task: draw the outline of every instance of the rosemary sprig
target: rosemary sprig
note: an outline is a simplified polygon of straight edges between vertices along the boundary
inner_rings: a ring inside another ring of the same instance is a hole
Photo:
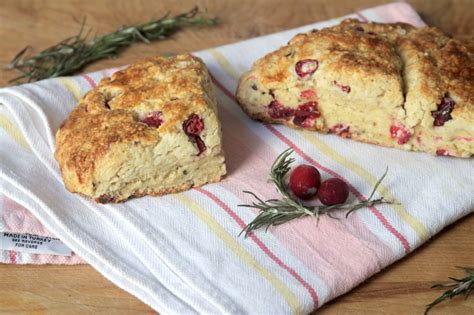
[[[426,315],[434,306],[448,299],[451,299],[459,295],[465,295],[466,300],[474,289],[474,268],[470,267],[457,267],[464,270],[467,274],[467,276],[461,279],[459,279],[448,277],[455,282],[444,284],[438,284],[433,286],[432,288],[443,287],[443,288],[448,287],[454,287],[451,289],[446,291],[440,296],[431,303],[426,306],[424,314]]]
[[[36,55],[27,58],[28,46],[19,52],[13,59],[10,64],[6,65],[6,69],[14,69],[22,74],[9,82],[25,80],[30,82],[48,78],[71,74],[77,71],[86,65],[101,59],[116,57],[120,49],[139,41],[149,43],[153,40],[167,38],[177,31],[184,27],[193,26],[213,25],[217,23],[217,19],[208,17],[206,13],[199,10],[197,6],[191,10],[175,16],[166,15],[159,19],[150,21],[139,25],[122,27],[114,32],[88,40],[88,33],[84,33],[85,20],[83,20],[79,33],[63,40],[57,44],[42,51]]]
[[[260,211],[258,215],[240,232],[239,237],[244,231],[246,238],[250,232],[263,227],[267,230],[271,226],[276,226],[301,217],[309,216],[314,217],[319,221],[320,216],[325,214],[334,219],[331,213],[336,210],[347,210],[346,217],[353,212],[361,208],[370,207],[380,204],[392,204],[383,198],[373,199],[373,197],[380,184],[388,172],[388,168],[380,179],[379,179],[367,200],[352,204],[340,204],[329,206],[320,205],[318,206],[308,206],[303,204],[297,199],[293,198],[287,189],[284,179],[290,169],[290,165],[296,160],[289,156],[294,152],[289,148],[279,155],[272,165],[270,173],[270,180],[276,187],[277,192],[281,195],[281,199],[270,199],[265,201],[252,192],[248,191],[243,192],[250,195],[257,199],[251,204],[244,204],[238,206],[256,209]]]

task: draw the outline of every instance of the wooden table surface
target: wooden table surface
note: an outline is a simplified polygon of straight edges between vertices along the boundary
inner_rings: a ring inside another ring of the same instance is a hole
[[[324,306],[318,313],[323,314],[421,314],[424,306],[442,292],[429,287],[434,284],[445,280],[449,276],[461,276],[462,272],[453,266],[474,266],[474,214],[448,228],[415,252],[364,283],[349,293]],[[141,58],[163,53],[193,51],[238,41],[343,15],[390,1],[374,0],[318,0],[296,1],[249,0],[227,1],[212,0],[196,2],[220,18],[221,24],[216,27],[199,30],[186,30],[178,34],[172,39],[147,45],[139,44],[123,52],[118,59],[101,61],[83,70],[89,71],[126,64]],[[77,21],[87,16],[87,25],[99,33],[109,32],[124,24],[138,23],[156,17],[167,11],[175,13],[186,11],[193,6],[194,1],[146,1],[112,0],[78,1],[38,0],[34,1],[4,0],[0,2],[0,64],[7,64],[16,53],[28,44],[37,49],[42,49],[76,33],[79,27]],[[0,313],[26,313],[31,314],[54,313],[112,313],[120,314],[153,313],[151,309],[134,297],[118,288],[89,266],[36,266],[0,265]],[[474,0],[440,0],[436,1],[408,0],[427,23],[437,27],[457,37],[473,37]],[[458,298],[434,309],[432,314],[474,314],[474,296],[469,300]],[[0,70],[0,86],[4,86],[16,74]]]

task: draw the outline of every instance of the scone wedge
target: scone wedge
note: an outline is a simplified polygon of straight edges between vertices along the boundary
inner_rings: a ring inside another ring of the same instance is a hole
[[[85,95],[57,132],[55,156],[59,164],[65,185],[68,190],[90,197],[100,203],[121,202],[133,197],[173,193],[220,180],[226,173],[224,157],[221,142],[221,128],[218,120],[215,96],[205,65],[199,58],[185,54],[169,58],[159,57],[134,64],[102,80],[98,86]]]
[[[423,151],[442,156],[471,157],[474,153],[474,40],[466,41],[461,41],[450,38],[435,28],[420,28],[400,39],[398,48],[404,64],[403,78],[405,83],[406,105],[406,125],[411,127],[414,131],[411,141],[415,150]]]
[[[350,19],[336,26],[297,35],[285,46],[257,61],[249,72],[243,74],[238,86],[236,97],[243,110],[252,118],[271,123],[280,123],[292,127],[336,134],[359,141],[408,150],[419,150],[433,154],[469,157],[474,153],[474,89],[474,57],[472,47],[449,37],[432,28],[417,29],[404,23],[388,24],[366,23]]]

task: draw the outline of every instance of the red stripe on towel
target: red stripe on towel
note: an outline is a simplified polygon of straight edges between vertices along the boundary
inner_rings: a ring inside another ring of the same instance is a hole
[[[292,268],[287,265],[282,261],[253,233],[249,233],[249,237],[257,244],[257,246],[279,266],[285,270],[290,274],[302,285],[307,289],[312,299],[314,304],[314,308],[318,308],[318,297],[313,287],[312,287]],[[246,225],[242,218],[214,194],[202,188],[195,188],[195,190],[205,195],[211,199],[228,214],[232,217],[237,224],[243,229]]]
[[[17,264],[17,259],[16,252],[12,250],[9,251],[9,256],[11,264]]]
[[[85,74],[81,76],[89,83],[92,88],[95,88],[97,86],[93,79],[92,79],[89,75]]]

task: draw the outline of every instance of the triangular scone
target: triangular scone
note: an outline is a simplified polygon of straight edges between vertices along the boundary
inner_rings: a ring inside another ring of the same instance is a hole
[[[454,96],[459,89],[450,89],[447,84],[436,87],[444,93],[430,94],[430,101],[423,107],[415,97],[421,88],[419,80],[428,81],[429,70],[438,71],[441,76],[443,62],[433,57],[438,68],[432,67],[425,71],[416,67],[417,61],[429,59],[438,52],[436,47],[431,51],[416,42],[428,35],[404,23],[388,24],[365,23],[354,20],[346,20],[336,26],[297,35],[287,45],[257,61],[251,70],[241,78],[237,91],[237,99],[242,108],[250,117],[272,123],[280,123],[293,127],[332,133],[360,141],[409,150],[423,150],[431,153],[467,157],[474,153],[474,133],[472,87],[464,93],[461,100]],[[429,131],[418,134],[422,124],[420,119],[414,119],[417,110],[424,111],[424,123],[431,132],[444,134],[445,127],[433,125],[438,104],[442,103],[445,96],[453,94],[454,102],[459,102],[459,109],[470,113],[463,116],[464,121],[457,123],[454,111],[451,124],[457,126],[456,132],[451,132],[434,146],[421,137],[433,137]],[[465,48],[463,53],[449,55],[457,68],[451,72],[469,69],[462,77],[463,85],[472,85],[472,54]],[[460,42],[447,38],[449,42],[460,50]],[[452,144],[455,139],[464,139],[461,146]],[[464,60],[467,64],[461,65],[459,60]],[[435,32],[431,28],[424,32]],[[411,68],[406,68],[405,64],[409,64]]]
[[[212,86],[209,79],[207,70],[201,59],[185,54],[170,58],[158,57],[132,65],[102,80],[98,86],[85,95],[61,127],[56,136],[56,149],[55,156],[59,164],[65,185],[68,190],[90,197],[101,203],[123,201],[133,197],[148,195],[159,195],[181,191],[211,182],[219,181],[226,173],[221,142],[221,130],[217,115],[216,102]]]
[[[414,31],[399,41],[399,49],[404,65],[404,78],[406,91],[406,100],[405,107],[407,114],[406,125],[415,130],[412,137],[414,149],[429,152],[433,154],[463,157],[471,157],[474,153],[474,40],[463,42],[446,36],[436,28],[423,28]]]

